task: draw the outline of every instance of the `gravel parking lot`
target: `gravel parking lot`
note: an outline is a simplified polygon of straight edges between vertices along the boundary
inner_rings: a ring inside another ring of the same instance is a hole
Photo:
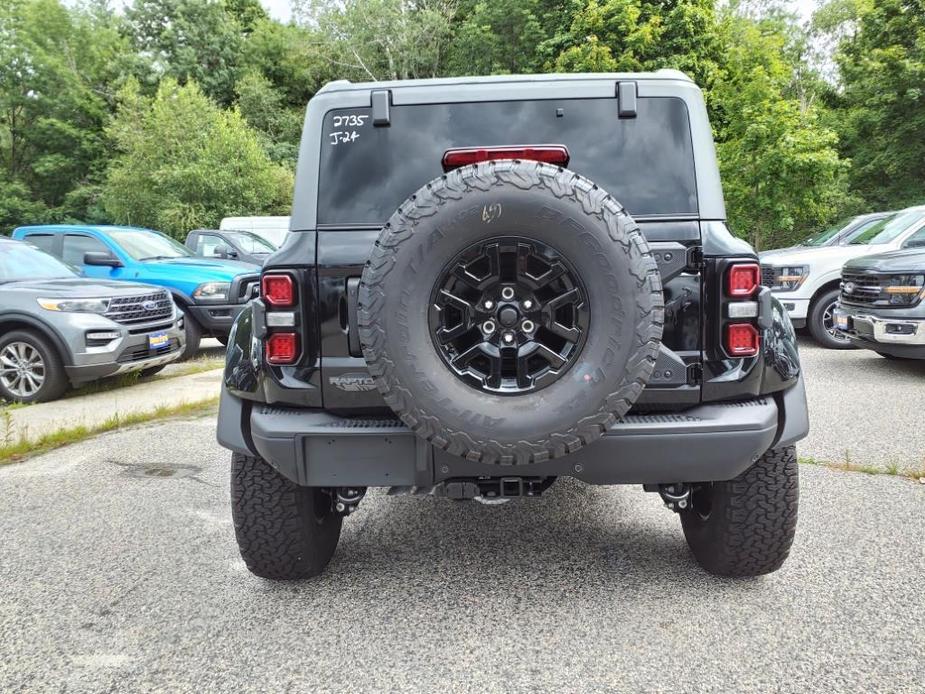
[[[801,520],[791,559],[779,573],[758,580],[720,580],[704,574],[691,560],[675,516],[638,488],[594,488],[563,480],[541,498],[492,507],[439,499],[388,498],[375,492],[345,524],[341,544],[327,573],[317,580],[279,585],[250,576],[237,556],[228,509],[227,454],[215,444],[211,419],[195,419],[115,433],[0,470],[0,691],[386,691],[925,691],[925,513],[925,485],[897,477],[848,473],[817,466],[802,466]],[[874,452],[897,441],[922,442],[897,425],[896,408],[920,411],[925,372],[858,353],[832,353],[804,346],[814,426],[851,434],[856,450]],[[846,422],[838,408],[867,397],[866,423]],[[829,439],[816,433],[801,453],[823,457]],[[919,400],[890,396],[888,382]],[[876,437],[868,450],[860,436]]]

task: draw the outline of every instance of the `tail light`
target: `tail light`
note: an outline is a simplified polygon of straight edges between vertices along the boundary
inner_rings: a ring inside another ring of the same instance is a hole
[[[748,263],[746,264],[735,264],[730,266],[727,272],[726,279],[726,289],[728,297],[739,298],[751,297],[759,287],[761,278],[760,269],[759,265],[754,263]]]
[[[293,332],[277,332],[269,335],[265,344],[265,353],[267,362],[276,365],[283,365],[295,363],[299,355],[299,346],[298,335]]]
[[[760,346],[760,335],[756,327],[749,323],[734,323],[726,326],[726,335],[725,346],[727,351],[730,356],[739,357],[757,356]]]
[[[264,300],[272,307],[289,307],[295,305],[295,285],[292,277],[288,274],[279,274],[267,273],[262,276],[261,281],[261,294]]]
[[[564,145],[538,145],[536,146],[511,146],[493,147],[459,148],[447,150],[443,155],[442,164],[445,172],[461,167],[486,161],[516,159],[532,160],[566,167],[570,158],[568,150]]]

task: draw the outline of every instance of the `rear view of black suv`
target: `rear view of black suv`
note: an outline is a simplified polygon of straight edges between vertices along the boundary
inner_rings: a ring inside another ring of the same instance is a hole
[[[679,71],[635,74],[521,76],[328,85],[310,101],[302,139],[290,235],[263,268],[260,296],[240,315],[230,338],[218,424],[218,441],[232,451],[232,505],[239,550],[251,572],[279,580],[319,574],[333,555],[344,519],[358,508],[368,488],[487,501],[540,495],[561,475],[596,484],[641,484],[679,517],[693,554],[705,569],[719,575],[756,575],[777,570],[788,555],[796,523],[798,490],[794,443],[808,432],[805,396],[793,329],[781,306],[762,285],[755,252],[727,230],[718,167],[701,91]]]

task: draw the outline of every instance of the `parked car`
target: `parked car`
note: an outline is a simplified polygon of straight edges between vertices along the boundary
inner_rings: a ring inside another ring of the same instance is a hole
[[[248,231],[267,240],[277,248],[282,246],[290,228],[290,216],[252,216],[250,217],[227,217],[222,219],[220,223],[220,230],[229,230]]]
[[[165,289],[136,283],[81,278],[74,269],[29,244],[0,237],[0,397],[8,401],[41,402],[57,399],[71,386],[130,371],[140,371],[143,377],[151,376],[181,356],[184,340],[183,318]]]
[[[491,502],[538,496],[562,475],[594,484],[643,484],[677,514],[693,555],[706,570],[721,575],[749,576],[775,571],[788,555],[797,519],[797,466],[794,444],[808,432],[806,401],[793,328],[769,289],[761,287],[756,253],[728,231],[712,134],[702,92],[680,71],[631,74],[523,75],[327,85],[308,103],[289,238],[262,269],[262,293],[239,315],[228,350],[217,431],[220,443],[232,451],[232,510],[240,552],[252,573],[281,580],[321,573],[336,548],[343,520],[358,507],[368,486]]]
[[[185,247],[162,233],[148,229],[112,226],[45,225],[21,227],[14,230],[13,238],[27,241],[69,264],[78,267],[87,277],[142,282],[167,288],[185,317],[185,345],[181,358],[187,358],[198,352],[202,336],[213,336],[225,343],[233,321],[248,300],[257,294],[258,266],[231,260],[197,258]]]
[[[799,248],[788,251],[760,253],[763,284],[770,287],[786,308],[794,325],[799,328],[806,327],[814,339],[823,346],[834,349],[853,348],[853,344],[834,324],[834,309],[838,301],[842,265],[852,258],[913,246],[925,239],[925,205],[902,210],[871,225],[844,245],[810,248]]]
[[[925,359],[925,259],[925,237],[911,245],[908,249],[867,256],[849,261],[843,268],[840,300],[835,312],[836,327],[856,346],[870,349],[887,358],[902,358]]]
[[[186,246],[199,257],[229,259],[242,261],[262,266],[267,257],[277,249],[271,242],[251,232],[235,230],[222,230],[198,229],[190,232],[186,239]]]
[[[892,211],[887,212],[878,212],[846,218],[826,229],[810,236],[793,246],[763,252],[761,257],[771,257],[782,252],[800,248],[822,247],[826,246],[845,245],[879,221],[896,213]]]

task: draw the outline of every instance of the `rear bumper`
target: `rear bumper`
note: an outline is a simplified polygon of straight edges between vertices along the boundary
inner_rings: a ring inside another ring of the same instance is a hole
[[[303,486],[430,486],[452,478],[530,476],[571,476],[593,484],[696,482],[728,480],[738,476],[769,448],[794,443],[809,432],[803,380],[781,394],[744,401],[703,405],[675,414],[631,415],[613,426],[600,440],[568,456],[547,462],[518,466],[501,466],[476,463],[439,451],[417,437],[397,419],[347,419],[317,410],[247,404],[223,390],[219,413],[218,442],[227,448],[262,457],[288,478]]]

